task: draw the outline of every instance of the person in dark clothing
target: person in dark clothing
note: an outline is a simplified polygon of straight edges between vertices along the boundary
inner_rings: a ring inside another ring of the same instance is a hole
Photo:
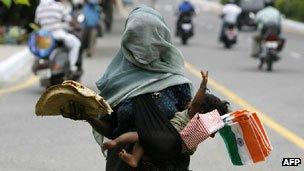
[[[130,166],[136,168],[144,153],[144,148],[140,145],[139,140],[139,136],[137,132],[133,131],[134,132],[129,132],[125,133],[114,139],[103,144],[102,147],[104,149],[112,149],[120,145],[126,144],[129,143],[135,143],[134,147],[132,151],[132,154],[127,153],[124,149],[119,153],[119,157],[124,161]],[[208,72],[204,73],[204,72],[201,73],[203,79],[201,85],[196,94],[194,99],[191,103],[190,108],[185,110],[182,112],[175,114],[176,118],[175,116],[171,121],[171,123],[178,132],[180,132],[183,128],[197,112],[198,112],[203,101],[204,100],[206,87],[208,76]],[[182,142],[182,146],[181,153],[187,152],[187,147]],[[159,145],[159,148],[163,148],[163,145],[161,145],[161,142],[155,142]],[[154,149],[157,145],[152,144],[154,145],[152,154],[153,153],[158,149]],[[158,132],[158,136],[162,136],[162,132]],[[146,113],[142,113],[139,115],[143,115]],[[164,136],[168,136],[165,133]],[[172,145],[167,145],[170,146]]]
[[[100,6],[102,7],[102,10],[104,14],[104,22],[106,30],[106,31],[110,32],[112,28],[113,19],[113,15],[114,7],[115,0],[101,0]]]

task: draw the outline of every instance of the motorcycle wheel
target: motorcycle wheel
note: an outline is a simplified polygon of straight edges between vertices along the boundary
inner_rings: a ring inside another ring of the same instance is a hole
[[[272,62],[272,60],[268,60],[267,63],[267,71],[272,71],[273,60]]]
[[[189,39],[187,37],[183,35],[181,38],[183,46],[184,45],[188,44],[187,43],[187,39]]]
[[[59,75],[61,76],[52,76],[51,79],[51,85],[55,85],[63,83],[64,79],[63,76]]]
[[[231,47],[231,43],[227,41],[224,43],[225,47],[225,48],[230,49]]]

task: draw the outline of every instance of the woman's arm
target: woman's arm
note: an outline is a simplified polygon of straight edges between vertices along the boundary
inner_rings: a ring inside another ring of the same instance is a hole
[[[99,120],[99,119],[91,117],[90,117],[85,120],[91,125],[94,130],[95,130],[100,134],[104,136],[110,138],[108,137],[112,137],[112,132],[114,128],[112,126],[109,122]]]
[[[205,92],[208,79],[208,71],[205,72],[201,71],[202,79],[203,79],[199,88],[192,102],[191,101],[191,106],[190,106],[188,114],[191,119],[196,113],[200,111],[200,108],[204,99],[205,95]]]

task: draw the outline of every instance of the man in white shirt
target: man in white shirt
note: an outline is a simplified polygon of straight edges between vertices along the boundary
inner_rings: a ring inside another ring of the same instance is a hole
[[[224,35],[224,30],[228,24],[232,24],[235,25],[237,21],[238,16],[241,14],[242,10],[240,7],[235,4],[235,0],[230,0],[223,8],[221,17],[223,18],[222,29],[221,27],[220,38],[221,41]]]
[[[35,16],[35,20],[41,27],[43,29],[50,31],[55,39],[58,40],[62,40],[67,48],[69,49],[69,56],[70,68],[72,72],[78,71],[77,70],[77,69],[81,69],[76,66],[76,64],[78,60],[81,43],[79,39],[74,35],[69,33],[66,31],[70,22],[71,22],[72,18],[68,11],[64,5],[60,0],[54,1],[56,0],[41,0],[36,10]]]

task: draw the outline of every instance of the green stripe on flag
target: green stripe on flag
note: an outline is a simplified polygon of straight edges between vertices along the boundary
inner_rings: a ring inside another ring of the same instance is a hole
[[[241,158],[239,155],[238,150],[236,139],[236,138],[230,126],[224,126],[219,132],[224,141],[229,154],[231,160],[234,165],[243,165]]]

